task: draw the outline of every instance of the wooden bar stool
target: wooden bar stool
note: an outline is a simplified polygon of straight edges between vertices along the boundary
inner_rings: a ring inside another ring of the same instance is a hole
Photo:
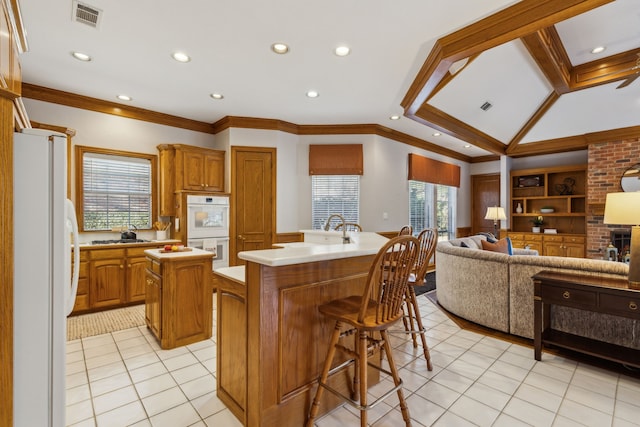
[[[426,340],[425,331],[422,320],[414,287],[419,286],[423,284],[427,273],[428,264],[434,253],[437,241],[437,230],[433,228],[426,228],[418,234],[419,248],[416,264],[410,276],[405,297],[405,304],[403,308],[406,311],[403,317],[403,322],[405,329],[405,333],[411,334],[414,348],[418,347],[416,335],[420,335],[428,370],[432,371],[432,366],[429,349]]]
[[[390,240],[379,250],[371,266],[363,294],[335,300],[318,307],[321,313],[336,322],[314,400],[312,404],[306,426],[312,427],[317,414],[324,389],[344,399],[351,405],[360,410],[361,426],[367,426],[367,411],[395,391],[399,398],[402,415],[407,427],[411,425],[408,408],[402,390],[402,381],[399,376],[388,340],[387,329],[403,317],[402,307],[405,299],[409,276],[418,256],[418,241],[414,236],[406,235],[396,237]],[[368,404],[367,366],[380,370],[393,378],[394,387],[372,402]],[[353,397],[347,397],[327,384],[328,376],[350,364],[354,364],[353,389]],[[380,367],[368,362],[368,355],[381,346],[388,361],[390,372]],[[336,367],[330,369],[337,349],[346,353],[350,359]],[[353,350],[340,343],[341,339],[354,335],[355,345]],[[348,330],[343,331],[343,326],[349,326]]]

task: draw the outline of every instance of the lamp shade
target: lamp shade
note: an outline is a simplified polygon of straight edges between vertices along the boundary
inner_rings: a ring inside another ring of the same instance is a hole
[[[608,193],[606,197],[605,209],[603,222],[606,224],[627,225],[640,225],[640,192],[619,192],[617,193]]]
[[[506,216],[504,208],[500,207],[488,207],[487,210],[486,214],[484,219],[497,221],[498,220],[506,220]]]

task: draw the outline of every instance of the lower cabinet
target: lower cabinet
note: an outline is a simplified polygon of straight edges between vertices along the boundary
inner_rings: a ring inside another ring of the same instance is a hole
[[[190,256],[186,255],[168,254],[148,255],[146,261],[146,300],[145,314],[147,325],[159,341],[162,349],[169,349],[207,339],[212,337],[212,304],[213,294],[211,265],[213,256],[210,252],[198,251],[197,255]]]
[[[527,248],[537,250],[540,255],[568,257],[584,258],[586,253],[585,246],[585,237],[580,235],[569,235],[555,234],[533,233],[509,232],[508,235],[512,242],[513,247],[518,248]]]
[[[146,257],[144,251],[151,248],[156,248],[161,245],[151,242],[147,244],[137,244],[133,246],[114,245],[95,247],[97,246],[84,247],[80,248],[80,269],[77,296],[72,314],[79,314],[141,303],[145,302],[146,286]]]
[[[545,235],[543,240],[544,242],[544,255],[549,256],[574,257],[581,258],[585,258],[585,237],[579,236]]]

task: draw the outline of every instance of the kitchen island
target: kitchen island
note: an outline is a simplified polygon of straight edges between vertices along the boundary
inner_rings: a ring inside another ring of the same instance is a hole
[[[213,252],[187,247],[185,251],[167,252],[162,249],[149,249],[144,251],[146,258],[146,275],[145,318],[147,326],[159,341],[162,349],[169,349],[207,339],[212,336],[212,283],[211,276]]]
[[[305,232],[305,241],[283,245],[278,249],[241,252],[239,256],[247,265],[216,269],[213,273],[217,288],[217,395],[245,426],[258,427],[273,426],[284,427],[303,426],[315,391],[317,377],[321,371],[334,325],[318,312],[317,307],[326,302],[351,295],[361,295],[373,259],[387,239],[375,233],[352,233],[352,243],[345,244],[315,239],[324,232]],[[332,386],[344,392],[348,389],[352,371],[351,367],[337,372],[331,379]],[[325,393],[321,409],[322,414],[342,403],[330,393]],[[371,368],[369,380],[372,385],[379,381],[379,372]],[[379,352],[369,358],[373,364],[380,364]],[[343,355],[336,355],[335,367],[344,361]],[[342,233],[328,232],[330,237]]]

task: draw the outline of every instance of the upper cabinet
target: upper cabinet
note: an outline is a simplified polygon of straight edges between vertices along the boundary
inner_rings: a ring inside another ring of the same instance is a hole
[[[225,152],[192,146],[176,144],[158,145],[160,164],[160,216],[174,216],[176,209],[176,201],[175,193],[181,191],[200,191],[209,193],[224,192],[225,186]]]

